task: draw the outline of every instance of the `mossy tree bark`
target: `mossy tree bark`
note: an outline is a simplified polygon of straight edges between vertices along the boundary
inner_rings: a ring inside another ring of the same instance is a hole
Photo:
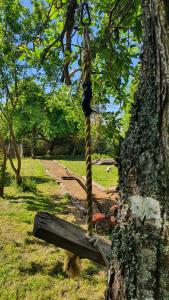
[[[142,0],[143,13],[144,33],[144,41],[142,59],[140,73],[140,80],[132,111],[131,123],[125,139],[121,146],[119,161],[120,185],[121,197],[124,204],[121,213],[119,223],[116,229],[113,233],[112,254],[112,267],[110,284],[111,290],[109,299],[121,300],[130,299],[169,299],[169,225],[168,221],[169,215],[169,0]]]

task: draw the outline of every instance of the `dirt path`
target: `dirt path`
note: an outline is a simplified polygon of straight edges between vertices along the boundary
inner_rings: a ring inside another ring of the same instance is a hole
[[[65,176],[73,176],[81,180],[82,183],[85,184],[85,179],[82,177],[78,175],[73,174],[72,172],[62,165],[56,162],[57,161],[47,160],[42,160],[41,163],[45,166],[47,174],[56,180],[60,185],[62,192],[67,192],[72,196],[78,200],[81,201],[85,201],[86,203],[86,194],[85,192],[79,184],[78,182],[70,180],[63,180],[62,177]],[[93,194],[94,198],[100,202],[102,201],[107,202],[108,206],[111,206],[118,199],[118,195],[116,192],[112,193],[108,193],[100,188],[94,184],[93,187]]]

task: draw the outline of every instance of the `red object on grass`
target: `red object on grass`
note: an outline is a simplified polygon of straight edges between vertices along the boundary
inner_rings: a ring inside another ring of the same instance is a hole
[[[111,206],[109,214],[101,213],[102,212],[95,213],[93,214],[92,219],[93,224],[95,228],[97,234],[101,235],[108,234],[113,226],[117,224],[117,221],[118,211],[121,207],[122,206],[118,204]]]
[[[106,217],[105,214],[101,213],[95,213],[94,215],[93,213],[92,220],[93,224],[96,224],[98,221],[105,220]]]

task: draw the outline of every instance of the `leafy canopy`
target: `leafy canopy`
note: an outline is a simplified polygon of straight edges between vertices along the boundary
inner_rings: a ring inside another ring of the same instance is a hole
[[[80,21],[80,1],[72,0],[33,0],[29,2],[29,8],[24,5],[21,0],[0,0],[0,81],[1,111],[7,110],[14,122],[15,127],[18,137],[28,133],[36,126],[38,132],[47,139],[54,139],[58,136],[70,135],[74,138],[82,138],[84,134],[83,117],[80,106],[82,93],[81,88],[81,58],[83,46],[83,27]],[[137,77],[138,69],[137,65],[142,34],[140,0],[91,0],[89,3],[92,22],[90,26],[92,61],[93,106],[96,111],[103,112],[101,124],[92,130],[96,137],[98,127],[101,134],[111,140],[120,135],[124,136],[124,133],[128,125],[130,112],[133,81]],[[71,87],[67,87],[64,83],[70,83],[67,77],[70,77]]]

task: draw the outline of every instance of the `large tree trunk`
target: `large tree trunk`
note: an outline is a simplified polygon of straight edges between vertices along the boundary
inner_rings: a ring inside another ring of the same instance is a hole
[[[120,184],[119,184],[123,206],[119,223],[116,229],[113,233],[112,252],[112,268],[109,283],[110,289],[108,299],[120,300],[131,299],[152,299],[165,300],[169,299],[169,225],[168,221],[169,213],[169,1],[167,0],[142,0],[144,24],[144,43],[141,68],[140,73],[140,83],[135,98],[135,102],[133,107],[130,127],[124,141],[121,146],[119,162]]]

